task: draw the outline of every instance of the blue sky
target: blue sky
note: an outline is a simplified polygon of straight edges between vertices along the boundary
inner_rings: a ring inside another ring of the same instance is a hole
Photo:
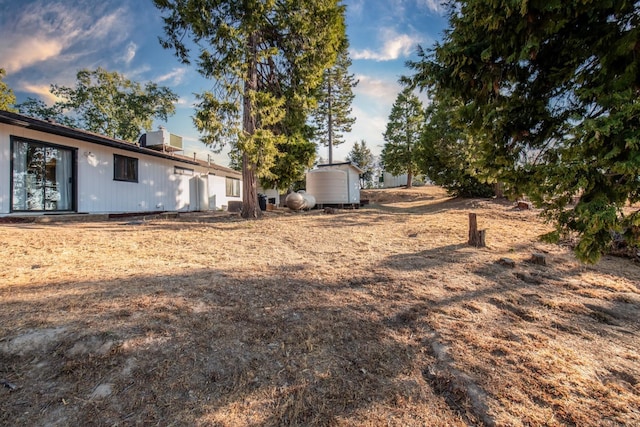
[[[78,69],[102,67],[110,71],[117,71],[140,83],[151,81],[170,88],[180,96],[175,115],[163,124],[170,132],[183,136],[188,152],[196,151],[206,159],[207,148],[198,142],[198,133],[192,124],[194,94],[211,88],[212,83],[199,76],[194,68],[181,64],[171,51],[160,48],[158,37],[163,36],[161,15],[150,0],[0,0],[0,67],[8,71],[5,81],[14,91],[20,103],[28,97],[39,98],[49,103],[54,102],[48,90],[51,84],[73,86]],[[347,0],[347,31],[351,46],[352,72],[359,81],[353,106],[356,122],[351,133],[344,136],[347,142],[334,149],[334,161],[343,160],[355,142],[364,139],[375,154],[379,154],[384,143],[383,135],[392,104],[401,89],[397,79],[409,73],[405,66],[407,59],[415,59],[416,45],[428,47],[441,38],[446,22],[442,0]],[[218,164],[227,165],[228,158],[224,152],[213,157]],[[317,153],[326,159],[328,155],[327,149],[321,147]]]

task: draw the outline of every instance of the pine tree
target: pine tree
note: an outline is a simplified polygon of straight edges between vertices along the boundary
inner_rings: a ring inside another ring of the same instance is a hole
[[[624,212],[625,205],[640,201],[640,69],[638,58],[640,47],[640,9],[635,1],[569,1],[539,2],[496,0],[456,1],[449,12],[450,30],[432,52],[422,52],[422,60],[410,64],[416,73],[412,80],[419,85],[432,91],[437,99],[457,99],[462,106],[458,114],[473,134],[477,164],[489,178],[507,182],[515,193],[526,193],[556,225],[556,232],[546,237],[557,239],[562,235],[576,234],[579,239],[575,254],[586,262],[596,262],[616,234],[623,236],[631,246],[640,246],[640,211]],[[570,204],[575,198],[580,198],[575,207]]]
[[[414,174],[418,171],[418,159],[420,155],[420,147],[419,143],[425,121],[425,116],[422,104],[410,87],[406,87],[397,97],[392,107],[386,129],[383,135],[386,142],[381,153],[381,160],[384,170],[395,175],[407,173],[407,188],[411,187]]]
[[[338,54],[335,64],[324,71],[322,83],[318,91],[318,104],[313,113],[313,122],[316,128],[315,140],[320,145],[328,147],[328,154],[329,164],[333,164],[333,147],[340,144],[344,143],[343,133],[350,132],[355,120],[351,115],[351,105],[354,98],[353,88],[359,83],[353,74],[349,74],[349,68],[352,62],[348,54],[348,43],[345,42]]]
[[[374,158],[372,152],[366,144],[366,140],[361,140],[360,142],[356,141],[352,149],[347,156],[347,160],[357,164],[363,172],[360,177],[361,188],[366,188],[372,186],[373,173],[374,169]]]
[[[435,184],[444,187],[451,195],[467,197],[489,197],[494,195],[493,187],[477,174],[475,163],[472,141],[466,130],[456,118],[457,106],[453,100],[447,102],[433,101],[425,110],[426,120],[420,142],[420,155],[417,160],[417,164],[426,177]]]
[[[156,6],[168,15],[164,16],[166,38],[161,41],[163,47],[174,50],[179,59],[185,63],[191,63],[191,52],[185,41],[191,39],[197,46],[198,55],[196,61],[199,72],[215,82],[215,90],[200,94],[194,124],[203,133],[202,141],[217,149],[230,142],[242,152],[243,202],[242,217],[249,218],[262,216],[257,199],[257,178],[271,178],[280,147],[288,141],[297,141],[313,103],[314,90],[320,84],[324,70],[334,63],[338,49],[345,40],[344,9],[337,0],[302,0],[295,2],[285,2],[250,0],[153,0]]]

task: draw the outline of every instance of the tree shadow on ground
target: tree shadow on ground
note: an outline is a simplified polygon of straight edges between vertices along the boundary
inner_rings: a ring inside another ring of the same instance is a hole
[[[546,364],[545,357],[531,359],[528,352],[554,354],[570,341],[583,340],[584,347],[567,347],[567,353],[578,352],[575,358],[568,357],[566,367],[559,363],[558,371],[547,371],[548,375],[568,375],[571,386],[562,387],[562,392],[578,401],[574,408],[554,407],[554,417],[568,424],[590,423],[594,420],[615,419],[618,410],[621,416],[616,422],[623,424],[637,418],[623,406],[639,398],[633,387],[640,382],[640,370],[632,366],[638,352],[629,353],[629,342],[639,342],[640,320],[635,313],[640,309],[640,294],[630,282],[616,286],[575,281],[583,270],[582,266],[561,270],[522,261],[513,268],[491,261],[473,262],[474,250],[464,251],[465,245],[451,245],[426,251],[390,256],[381,265],[404,272],[423,272],[412,284],[412,296],[404,299],[415,303],[401,310],[390,322],[407,325],[415,335],[428,330],[425,346],[432,346],[431,354],[438,360],[423,371],[425,378],[437,392],[441,393],[451,408],[464,414],[470,413],[486,424],[491,424],[497,410],[509,396],[503,389],[498,394],[487,379],[494,376],[494,371],[504,369],[503,376],[514,379],[510,387],[524,385],[532,407],[541,410],[554,401],[553,394],[558,391],[558,384],[540,378],[540,370]],[[609,372],[608,380],[624,386],[626,403],[621,405],[614,399],[600,400],[603,384],[597,380],[584,387],[579,378],[566,373],[583,370],[586,365],[595,372],[602,370]],[[458,263],[465,262],[466,257],[470,268],[466,280],[452,284],[445,272]],[[471,350],[477,359],[485,362],[470,363],[459,356]],[[461,331],[472,330],[467,334],[459,334],[452,329],[439,327],[440,321],[453,325]],[[487,320],[498,326],[486,328],[477,318],[492,313]],[[519,366],[516,360],[531,360],[523,371],[509,366]],[[456,355],[447,347],[467,348]],[[548,393],[537,393],[539,387],[548,388]],[[604,348],[593,350],[593,341]],[[611,352],[619,352],[613,362]],[[498,343],[492,347],[485,344],[492,341]],[[552,339],[554,345],[546,345]]]
[[[499,203],[500,202],[492,199],[465,198],[459,197],[454,197],[445,199],[436,199],[436,201],[428,200],[423,203],[422,200],[413,202],[391,203],[374,204],[370,207],[386,213],[401,214],[416,214],[431,215],[447,211],[469,210],[477,208],[481,202]]]
[[[638,419],[621,405],[634,408],[640,374],[637,366],[640,298],[636,292],[577,281],[581,267],[552,270],[520,262],[512,269],[473,257],[479,252],[462,243],[427,250],[387,256],[367,274],[322,281],[314,279],[309,267],[299,262],[262,271],[201,269],[185,273],[88,282],[53,284],[41,283],[0,291],[0,377],[18,386],[18,390],[1,389],[4,406],[0,413],[0,424],[35,425],[175,424],[182,425],[461,425],[504,424],[524,416],[518,410],[527,406],[530,425],[541,419],[556,419],[560,425],[588,425],[601,420],[621,425]],[[577,382],[589,363],[594,363],[594,380],[583,387]],[[351,216],[318,216],[319,220],[355,226]],[[467,273],[454,281],[447,276],[448,268],[464,265]],[[249,222],[236,222],[230,227],[248,227]],[[148,224],[161,229],[175,223]],[[588,362],[577,358],[582,353],[588,354]],[[591,352],[599,345],[605,355]],[[196,227],[200,224],[177,224],[181,227]]]
[[[398,405],[397,419],[417,419],[422,424],[437,423],[438,418],[455,419],[446,406],[410,375],[423,357],[418,345],[407,345],[389,338],[387,328],[373,307],[363,308],[351,283],[318,283],[273,270],[263,277],[253,278],[217,270],[203,270],[184,275],[138,277],[134,279],[48,285],[38,284],[3,292],[2,330],[0,345],[0,376],[18,385],[18,390],[2,395],[5,405],[0,414],[0,423],[23,425],[202,424],[265,425],[326,425],[379,410],[381,418],[390,415],[380,408]],[[335,301],[335,294],[346,293],[345,300]]]

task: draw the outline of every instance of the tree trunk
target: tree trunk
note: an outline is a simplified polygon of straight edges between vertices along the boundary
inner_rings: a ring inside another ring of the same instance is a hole
[[[498,198],[504,198],[504,182],[496,182],[493,187],[495,196]]]
[[[413,172],[410,168],[407,173],[407,184],[406,188],[412,188]]]
[[[248,65],[247,78],[244,85],[243,110],[243,129],[244,137],[250,138],[254,135],[256,127],[256,120],[251,99],[248,93],[257,91],[257,38],[255,32],[249,39],[251,55],[248,59]],[[244,218],[258,218],[262,216],[262,212],[259,207],[257,195],[257,188],[256,165],[250,158],[248,154],[244,152],[242,158],[243,196],[243,205],[241,215]]]
[[[331,75],[329,70],[327,70],[327,84],[328,92],[327,90],[328,98],[328,136],[329,158],[329,165],[333,165],[333,121],[332,108]]]

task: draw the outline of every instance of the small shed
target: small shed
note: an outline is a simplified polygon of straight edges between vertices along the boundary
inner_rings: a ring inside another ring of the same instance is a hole
[[[364,172],[356,164],[349,162],[338,163],[318,165],[316,169],[307,172],[306,177],[306,192],[315,197],[317,206],[337,205],[342,206],[347,205],[360,206],[360,175]]]
[[[391,188],[407,186],[408,174],[394,175],[386,171],[382,173],[380,181],[382,188]]]

